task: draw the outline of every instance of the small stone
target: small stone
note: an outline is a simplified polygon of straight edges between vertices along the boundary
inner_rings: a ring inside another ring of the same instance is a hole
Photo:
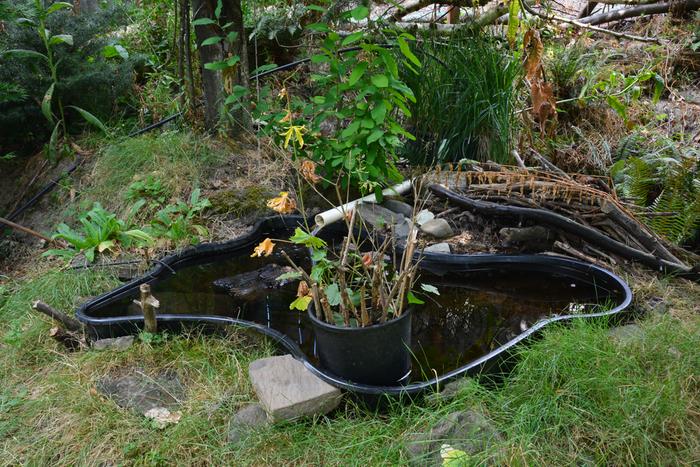
[[[378,205],[370,203],[364,203],[358,205],[356,208],[359,216],[364,222],[373,227],[378,229],[387,228],[391,225],[400,223],[404,220],[404,216]]]
[[[613,328],[608,331],[609,337],[621,346],[625,346],[639,340],[644,336],[644,332],[638,324],[629,324],[627,325]]]
[[[443,242],[435,244],[426,247],[423,252],[429,253],[433,253],[450,254],[451,252],[450,246],[448,243]]]
[[[400,240],[407,238],[410,230],[410,224],[408,219],[403,219],[403,221],[393,225],[393,233],[396,238]]]
[[[432,236],[438,238],[445,238],[450,237],[454,235],[453,229],[452,229],[447,221],[443,219],[439,218],[440,219],[433,219],[426,222],[420,226],[420,230],[424,233]]]
[[[467,410],[452,413],[444,417],[425,433],[418,433],[409,436],[405,448],[411,465],[422,466],[439,466],[443,465],[440,453],[441,447],[446,445],[453,449],[464,451],[467,455],[473,455],[485,450],[495,443],[502,442],[503,438],[489,420],[480,412],[473,410]]]
[[[165,428],[168,424],[177,424],[180,420],[182,416],[181,412],[178,411],[172,412],[169,409],[161,407],[156,407],[158,408],[153,408],[145,412],[144,416],[151,419],[157,428],[161,429]]]
[[[163,372],[155,376],[149,376],[138,370],[134,370],[131,374],[123,376],[107,376],[96,382],[96,389],[103,395],[111,399],[120,407],[132,409],[143,415],[153,408],[172,408],[178,405],[184,397],[185,390],[177,374],[171,371]]]
[[[468,377],[462,377],[446,384],[441,392],[436,392],[426,396],[427,400],[432,403],[445,402],[451,401],[463,389],[468,387],[474,384],[473,380]]]
[[[109,338],[97,340],[92,343],[92,348],[96,350],[107,350],[124,351],[133,345],[134,341],[134,336],[123,336],[116,338]]]
[[[310,372],[303,363],[295,359],[290,355],[283,355],[256,360],[250,364],[249,373],[252,384],[260,402],[263,407],[273,421],[290,420],[305,416],[320,415],[327,413],[337,407],[341,398],[341,391],[325,382]]]
[[[435,216],[431,211],[427,210],[422,210],[416,214],[416,225],[417,223],[420,227],[421,226],[427,222],[432,220],[435,219]]]
[[[229,425],[228,443],[237,443],[246,438],[254,430],[268,426],[270,423],[268,416],[263,407],[259,403],[254,403],[246,406],[241,409],[233,416]]]
[[[382,206],[396,213],[401,214],[409,219],[413,215],[413,207],[408,204],[398,200],[392,199],[385,199]]]

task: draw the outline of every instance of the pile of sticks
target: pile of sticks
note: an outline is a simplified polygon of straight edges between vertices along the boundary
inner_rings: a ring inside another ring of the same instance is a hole
[[[583,175],[569,175],[559,171],[493,166],[486,164],[463,171],[459,169],[429,174],[429,189],[435,195],[459,207],[485,217],[515,219],[528,224],[540,225],[556,232],[561,240],[555,243],[555,248],[565,254],[595,263],[617,264],[624,260],[631,260],[661,271],[684,274],[695,274],[689,262],[694,262],[694,255],[664,240],[642,223],[626,205],[617,198],[609,180]]]

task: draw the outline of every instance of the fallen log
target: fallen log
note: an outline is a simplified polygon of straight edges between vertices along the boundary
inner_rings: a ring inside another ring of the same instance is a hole
[[[27,227],[18,224],[7,219],[0,217],[0,224],[4,224],[11,228],[28,234],[50,243],[53,241],[48,237]]]
[[[583,24],[593,25],[592,26],[644,15],[648,15],[668,13],[672,8],[678,10],[691,11],[700,9],[700,0],[686,0],[677,2],[669,2],[641,5],[634,7],[615,10],[586,17],[579,20]]]
[[[692,271],[691,267],[681,263],[670,262],[643,251],[638,250],[613,239],[590,227],[585,226],[563,216],[547,210],[542,209],[508,206],[504,206],[494,203],[475,200],[455,193],[440,185],[434,184],[428,188],[431,192],[440,197],[444,198],[457,205],[480,214],[493,217],[503,216],[524,218],[549,225],[576,236],[621,257],[639,262],[656,270],[675,273],[688,273]]]

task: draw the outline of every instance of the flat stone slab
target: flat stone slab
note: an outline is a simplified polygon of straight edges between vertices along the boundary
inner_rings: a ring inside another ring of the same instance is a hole
[[[362,220],[371,226],[378,229],[388,228],[392,225],[401,223],[404,219],[403,215],[390,210],[384,207],[371,203],[367,203],[365,204],[360,204],[356,207],[357,213]]]
[[[283,355],[256,360],[250,364],[249,373],[254,389],[262,406],[273,421],[290,420],[305,416],[320,415],[327,413],[337,407],[341,399],[341,391],[325,382],[314,375],[299,361],[295,359],[290,355]]]
[[[116,338],[109,338],[97,340],[92,343],[92,348],[95,350],[109,350],[122,351],[126,350],[133,345],[134,341],[134,336],[124,336]]]
[[[385,199],[382,206],[392,211],[403,215],[408,218],[411,218],[413,211],[413,207],[406,203],[398,200],[392,199]]]
[[[424,252],[437,253],[446,254],[450,254],[451,252],[450,244],[443,242],[435,244],[425,247]]]
[[[97,381],[96,388],[100,393],[114,401],[120,407],[134,410],[141,414],[145,414],[152,409],[161,408],[174,408],[184,399],[185,389],[178,376],[175,372],[169,371],[163,372],[154,376],[150,376],[137,370],[122,376],[106,376]]]

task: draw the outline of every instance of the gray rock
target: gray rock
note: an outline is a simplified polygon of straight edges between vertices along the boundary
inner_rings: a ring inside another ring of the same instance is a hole
[[[272,289],[281,287],[290,281],[277,281],[277,277],[285,273],[293,271],[291,267],[270,263],[256,270],[214,280],[213,285],[215,289],[227,293],[236,298],[248,301],[252,301],[263,297]]]
[[[386,199],[382,204],[382,206],[394,212],[402,215],[408,218],[412,217],[413,211],[413,207],[408,204],[398,200],[392,199]]]
[[[178,376],[175,372],[169,371],[163,372],[155,376],[149,376],[138,370],[134,370],[131,374],[123,376],[107,376],[97,381],[96,388],[100,393],[114,401],[120,407],[134,410],[140,414],[144,414],[153,408],[171,408],[177,406],[184,399],[185,389]]]
[[[442,242],[443,243],[439,243],[427,246],[424,250],[424,252],[436,253],[449,254],[451,253],[450,245],[448,243]]]
[[[448,402],[452,400],[461,390],[473,384],[473,380],[468,377],[462,377],[445,385],[441,392],[435,392],[426,396],[427,401],[431,403]]]
[[[408,219],[403,219],[403,221],[393,225],[393,233],[396,238],[400,240],[403,240],[407,238],[410,230],[410,223]]]
[[[270,421],[267,413],[261,405],[257,403],[253,403],[246,406],[241,409],[233,416],[229,425],[228,443],[238,443],[247,437],[251,432],[269,425]]]
[[[341,397],[340,390],[328,384],[314,375],[299,361],[295,359],[290,355],[283,355],[256,360],[250,364],[249,373],[252,384],[260,402],[273,421],[288,420],[295,419],[300,417],[324,414],[332,410],[339,404]]]
[[[639,340],[643,337],[644,333],[643,329],[637,324],[630,324],[613,328],[608,331],[608,334],[611,339],[623,347]]]
[[[391,225],[403,222],[404,218],[403,214],[396,213],[388,209],[378,205],[370,203],[365,203],[357,206],[357,213],[364,222],[373,227],[378,229],[385,228]]]
[[[431,211],[427,210],[422,210],[416,214],[416,224],[420,226],[421,226],[427,222],[432,220],[435,219],[435,216]]]
[[[473,455],[485,450],[492,445],[503,441],[502,436],[482,413],[472,410],[466,410],[449,414],[439,421],[427,432],[410,435],[405,448],[411,465],[422,466],[442,466],[440,451],[441,445],[448,444],[451,448],[463,451],[468,455]]]
[[[447,221],[441,218],[433,219],[426,222],[420,226],[420,230],[424,233],[432,236],[438,238],[445,238],[450,237],[454,235],[453,229],[452,229]]]
[[[134,341],[134,336],[123,336],[116,338],[109,338],[97,340],[92,343],[92,348],[96,350],[107,350],[124,351],[133,345]]]

